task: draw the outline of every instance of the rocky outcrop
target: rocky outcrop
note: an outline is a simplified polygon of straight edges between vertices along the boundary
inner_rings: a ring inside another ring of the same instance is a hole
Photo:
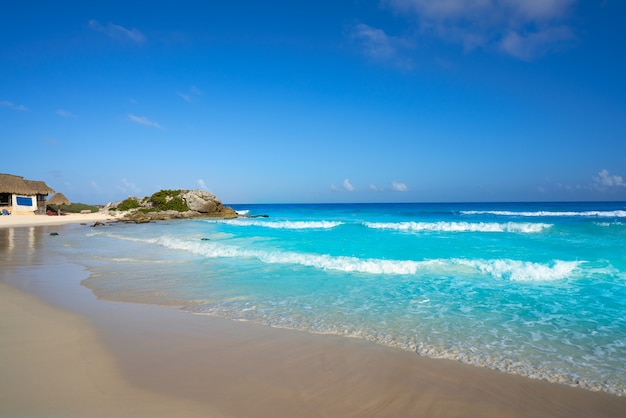
[[[150,197],[140,199],[132,197],[116,204],[111,204],[111,208],[123,209],[128,207],[132,208],[122,217],[122,221],[142,223],[158,220],[200,218],[236,218],[238,215],[235,210],[223,204],[214,194],[201,190],[169,190],[155,193]]]
[[[222,202],[214,195],[208,192],[200,190],[189,190],[181,192],[181,197],[186,204],[189,210],[204,213],[210,213],[221,212],[223,208]]]

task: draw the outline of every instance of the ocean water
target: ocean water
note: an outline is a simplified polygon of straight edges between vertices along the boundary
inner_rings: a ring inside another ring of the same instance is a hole
[[[626,396],[626,203],[531,203],[481,204],[233,205],[243,215],[268,217],[243,217],[232,220],[189,220],[70,229],[59,237],[58,252],[90,269],[92,277],[82,282],[100,297],[121,301],[179,306],[193,314],[214,315],[272,326],[365,339],[435,358],[446,358],[517,374]]]

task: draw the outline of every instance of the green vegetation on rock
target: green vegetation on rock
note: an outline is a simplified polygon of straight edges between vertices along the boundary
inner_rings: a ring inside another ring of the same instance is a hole
[[[182,192],[179,190],[162,190],[155,193],[149,198],[149,201],[157,211],[165,211],[172,210],[180,212],[185,212],[189,210],[188,206],[180,196]]]
[[[133,198],[127,198],[118,205],[117,210],[124,211],[137,208],[141,206],[140,205],[137,199]]]
[[[161,190],[148,197],[141,198],[131,197],[115,205],[111,204],[113,210],[127,211],[123,218],[126,221],[141,223],[157,220],[200,218],[212,217],[227,218],[235,218],[239,215],[231,208],[223,206],[221,201],[209,192],[200,190]]]
[[[110,210],[128,211],[132,209],[138,209],[139,212],[144,213],[170,211],[187,212],[189,208],[181,196],[182,192],[181,190],[162,190],[155,193],[151,196],[138,199],[134,197],[130,197],[121,202],[116,208]]]
[[[64,205],[47,205],[47,208],[55,212],[60,211],[64,213],[78,213],[88,210],[93,213],[99,211],[99,208],[97,206],[89,205],[81,203],[73,203],[69,205],[62,204]]]

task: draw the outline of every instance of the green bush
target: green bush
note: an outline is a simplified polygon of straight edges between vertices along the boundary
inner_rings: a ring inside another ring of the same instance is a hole
[[[187,205],[181,197],[181,190],[162,190],[149,197],[145,197],[140,200],[134,197],[130,197],[120,203],[116,209],[122,211],[139,208],[139,211],[143,213],[172,210],[180,212],[185,212],[189,210]]]
[[[140,205],[138,201],[136,199],[132,198],[127,198],[118,205],[117,209],[121,211],[126,211],[131,209],[138,208]]]
[[[153,206],[156,210],[161,211],[173,210],[181,212],[184,212],[189,210],[184,200],[180,197],[181,191],[179,190],[162,190],[155,193],[149,198],[149,201]]]
[[[79,213],[84,210],[88,210],[93,213],[99,211],[99,208],[97,206],[89,205],[81,203],[73,203],[69,205],[48,205],[47,208],[55,212],[60,211],[64,213]]]

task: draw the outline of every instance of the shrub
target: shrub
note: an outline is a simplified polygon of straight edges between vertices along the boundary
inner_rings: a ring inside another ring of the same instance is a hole
[[[184,200],[180,197],[175,197],[168,201],[165,206],[163,210],[174,210],[180,212],[185,212],[189,210],[189,209],[187,205]]]
[[[99,207],[93,205],[89,205],[81,203],[73,203],[69,205],[47,205],[47,210],[49,209],[55,212],[59,211],[66,213],[80,213],[81,211],[88,210],[93,213],[99,211]]]
[[[118,205],[117,209],[121,211],[126,211],[131,209],[138,208],[140,205],[138,201],[136,199],[132,198],[127,198]]]
[[[181,192],[180,190],[162,190],[155,193],[149,198],[149,201],[153,206],[156,210],[161,211],[174,210],[180,212],[184,212],[189,210],[188,207],[184,201],[180,196]]]

